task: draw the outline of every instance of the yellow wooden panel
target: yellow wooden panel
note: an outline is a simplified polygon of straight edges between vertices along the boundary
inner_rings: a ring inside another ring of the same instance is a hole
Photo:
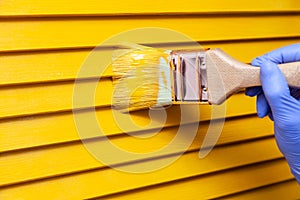
[[[115,15],[121,13],[157,13],[174,12],[178,13],[187,12],[229,12],[248,11],[246,12],[255,11],[255,12],[262,11],[266,12],[275,11],[300,11],[300,6],[298,1],[288,0],[284,1],[278,0],[266,0],[254,1],[242,0],[238,1],[232,0],[216,0],[212,1],[200,0],[190,0],[183,2],[179,0],[150,1],[128,0],[127,1],[117,0],[106,1],[100,0],[87,0],[83,2],[79,0],[64,0],[60,1],[56,0],[46,0],[42,1],[36,0],[6,0],[1,3],[0,12],[0,16],[21,15],[60,15],[64,14],[73,15],[84,15],[107,14]]]
[[[44,113],[56,111],[70,110],[72,106],[74,83],[72,82],[61,82],[63,83],[47,84],[41,84],[22,86],[13,86],[5,87],[0,89],[0,96],[2,97],[0,100],[0,118],[7,117],[27,115],[37,113]],[[107,78],[102,80],[98,84],[97,89],[95,93],[96,97],[95,96],[96,105],[106,106],[110,105],[111,101],[112,91],[112,83],[111,79]],[[94,81],[87,81],[85,82],[78,83],[79,86],[83,88],[92,88],[95,83]],[[87,101],[82,95],[82,107],[88,107],[93,105]]]
[[[16,149],[55,143],[78,140],[77,134],[72,113],[62,113],[62,114],[27,117],[17,119],[3,120],[0,124],[0,136],[1,140],[0,147],[1,145],[0,152]],[[227,102],[226,107],[226,117],[232,117],[242,115],[246,115],[255,113],[255,103],[254,98],[247,97],[241,93],[231,97]],[[99,123],[105,135],[116,135],[120,134],[125,130],[121,130],[116,120],[120,120],[117,113],[115,113],[116,118],[114,118],[113,112],[108,108],[97,109],[96,113]],[[162,127],[161,123],[155,123],[149,124],[150,120],[147,109],[143,111],[134,112],[126,116],[131,118],[134,123],[138,124],[138,126],[131,125],[125,129],[128,132],[158,128]],[[190,109],[190,116],[194,116],[190,122],[194,119],[203,121],[211,119],[210,106],[206,105],[200,105],[200,116],[195,116],[199,114],[195,110],[193,105],[185,105],[182,109]],[[173,126],[180,123],[180,106],[173,106],[167,110],[167,119],[163,126]],[[86,116],[86,118],[90,117],[92,111],[76,114],[83,117]],[[97,137],[97,131],[93,135],[89,135],[89,137]],[[270,127],[268,123],[265,128]]]
[[[22,197],[28,199],[36,198],[43,194],[44,199],[58,199],[60,195],[64,195],[64,199],[74,198],[79,199],[123,191],[189,177],[199,176],[199,175],[248,164],[279,157],[281,156],[275,145],[273,138],[263,140],[216,148],[206,157],[202,159],[198,159],[198,152],[190,153],[185,154],[172,164],[166,167],[151,173],[138,174],[122,172],[108,168],[62,177],[57,177],[53,180],[42,180],[24,185],[18,185],[6,188],[1,191],[0,197],[12,199],[18,197]],[[197,183],[202,182],[198,186],[205,195],[211,195],[212,191],[215,190],[214,194],[220,195],[230,191],[238,191],[242,189],[258,186],[278,180],[285,180],[291,177],[287,170],[285,161],[278,161],[274,162],[250,167],[212,175],[197,179]],[[35,178],[34,174],[55,170],[77,170],[83,165],[87,164],[88,169],[95,167],[99,167],[99,163],[92,161],[85,163],[81,156],[75,152],[72,156],[72,150],[58,155],[53,152],[50,154],[52,158],[51,160],[45,158],[38,154],[32,159],[40,159],[40,165],[32,164],[31,169],[22,165],[21,162],[17,162],[13,171],[10,167],[15,166],[10,163],[3,162],[3,165],[8,167],[8,174],[14,177],[22,173],[27,174],[31,178]],[[165,158],[156,158],[158,159],[133,164],[142,169],[144,165],[153,165]],[[75,158],[73,162],[68,163],[60,161],[59,157],[66,159]],[[70,188],[81,188],[64,194],[65,189]],[[166,193],[173,193],[178,190],[167,189]],[[273,170],[282,168],[279,172],[273,174]],[[154,196],[146,195],[142,195],[145,198]],[[252,149],[253,153],[249,155],[249,149]],[[258,177],[264,171],[264,177]],[[264,151],[267,147],[270,151]],[[196,184],[190,184],[192,188]],[[187,195],[183,193],[177,195]],[[223,181],[218,180],[222,177]],[[125,198],[129,200],[134,198]],[[165,190],[162,186],[160,189]],[[216,187],[212,186],[216,183]],[[62,156],[66,153],[67,156]],[[24,157],[28,159],[31,157]]]
[[[24,83],[40,82],[60,80],[73,80],[75,79],[80,68],[89,54],[91,50],[79,50],[75,51],[70,50],[70,51],[31,52],[26,53],[12,54],[3,54],[0,56],[1,64],[1,80],[0,84],[3,85],[7,84]],[[99,74],[94,74],[87,77],[99,77]],[[109,72],[102,77],[106,76],[111,75],[111,67]]]
[[[276,198],[277,199],[291,199],[289,200],[296,199],[300,199],[300,190],[299,185],[296,180],[290,180],[292,181],[288,181],[276,184],[266,187],[259,188],[248,192],[244,192],[240,194],[235,195],[226,197],[226,199],[231,200],[241,200],[239,199],[248,200],[256,200]]]
[[[0,175],[0,186],[17,182],[34,179],[41,177],[53,176],[56,174],[60,174],[69,173],[73,171],[79,171],[99,167],[103,167],[103,165],[95,160],[86,150],[82,144],[79,142],[66,145],[57,145],[46,148],[24,150],[17,152],[7,153],[0,157],[0,162],[1,170],[6,172]],[[229,120],[225,125],[221,135],[218,141],[218,144],[224,144],[229,143],[271,135],[271,131],[267,128],[259,132],[266,125],[255,120],[251,119],[243,119]],[[119,138],[110,138],[111,141],[120,148],[130,152],[147,153],[155,151],[169,144],[176,134],[178,127],[165,128],[154,137],[141,140],[134,137],[126,137],[127,135],[123,135]],[[209,123],[205,123],[200,125],[197,135],[189,148],[189,151],[196,150],[200,147],[207,130]],[[267,155],[277,152],[272,136],[270,139],[261,141],[253,142],[254,146],[259,149],[260,145],[268,146],[269,149]],[[164,155],[178,152],[182,143],[177,143],[174,147],[171,152],[164,152]],[[103,141],[90,142],[90,145],[101,145]],[[187,133],[194,128],[187,125],[184,127]],[[148,131],[148,133],[153,134],[153,131]],[[278,152],[274,155],[278,156]],[[131,161],[132,158],[127,158]],[[243,123],[242,127],[239,125]],[[255,121],[256,125],[253,124]]]
[[[234,96],[227,101],[226,123],[217,147],[205,159],[199,160],[197,152],[209,124],[210,114],[210,106],[200,106],[201,112],[197,119],[201,121],[197,136],[186,154],[169,167],[149,174],[131,174],[113,170],[96,161],[82,145],[77,134],[71,111],[72,107],[73,81],[79,68],[91,49],[104,40],[124,30],[147,27],[160,27],[169,28],[186,34],[208,47],[220,47],[243,62],[248,62],[257,55],[283,45],[298,42],[300,35],[300,2],[291,0],[268,0],[254,1],[216,0],[208,1],[200,0],[176,1],[150,2],[113,0],[104,2],[96,0],[79,1],[64,0],[60,1],[16,0],[5,0],[0,3],[0,77],[0,153],[0,185],[7,187],[0,187],[0,199],[80,199],[105,195],[112,195],[109,199],[174,199],[205,199],[225,196],[292,179],[286,163],[277,149],[272,133],[272,123],[267,119],[258,119],[255,115],[255,100],[246,97],[241,93]],[[131,151],[140,152],[150,152],[166,144],[174,137],[180,121],[180,106],[173,106],[168,109],[168,117],[166,123],[155,122],[148,126],[149,118],[147,110],[131,113],[132,120],[140,126],[128,126],[128,131],[122,130],[115,121],[110,108],[112,85],[110,78],[112,69],[108,69],[97,90],[95,103],[98,107],[96,114],[106,135],[110,136],[114,143]],[[134,43],[181,42],[173,38],[153,39],[154,35],[146,35],[135,38]],[[138,134],[150,134],[162,126],[166,126],[159,134],[149,140],[141,140],[125,135],[126,132],[139,131]],[[164,154],[168,156],[130,165],[141,168],[159,163],[179,149],[175,148]],[[80,83],[83,87],[89,87],[92,83],[88,81]],[[85,102],[79,108],[92,107],[92,104]],[[79,114],[86,117],[92,111],[84,111]],[[198,114],[192,110],[196,106],[188,106],[192,115]],[[98,137],[96,131],[85,138]],[[84,78],[99,76],[94,74],[86,74]],[[264,196],[263,188],[257,190]],[[89,142],[96,146],[100,144],[93,141]],[[242,195],[252,196],[250,192]]]
[[[212,176],[197,177],[180,182],[172,182],[168,184],[161,185],[157,187],[147,188],[109,197],[99,198],[107,200],[111,199],[115,200],[120,199],[139,199],[143,200],[150,199],[160,199],[173,200],[175,195],[177,199],[210,199],[233,193],[250,189],[274,183],[281,181],[288,180],[292,178],[285,160],[277,160],[277,161],[258,164],[243,168],[228,170]]]
[[[159,27],[166,28],[186,34],[196,41],[208,41],[259,38],[269,38],[280,37],[299,36],[300,26],[298,22],[300,19],[300,15],[296,14],[292,15],[288,14],[284,15],[242,15],[234,16],[230,15],[214,16],[198,16],[193,15],[189,16],[185,15],[181,16],[166,16],[122,17],[123,18],[107,17],[79,18],[70,18],[22,19],[0,19],[0,51],[9,51],[35,49],[40,49],[95,46],[116,34],[136,28],[151,27]],[[139,43],[176,42],[176,38],[174,38],[169,35],[156,33],[151,34],[140,34],[133,37],[131,42]],[[123,43],[125,39],[121,39]]]
[[[0,123],[0,152],[9,151],[15,149],[21,149],[30,147],[60,143],[68,141],[74,141],[79,139],[75,126],[72,113],[62,113],[62,114],[28,117],[17,119],[5,120]],[[249,118],[237,120],[227,120],[231,123],[226,123],[226,126],[232,127],[227,131],[238,130],[239,124],[254,124],[245,132],[249,132],[249,138],[264,135],[269,135],[272,131],[272,125],[268,119],[258,119],[255,114],[254,116],[248,116]],[[234,97],[227,102],[227,117],[231,117],[254,113],[254,103],[253,99],[242,97]],[[109,108],[97,109],[96,113],[99,123],[105,135],[109,136],[122,134],[123,130],[121,130],[112,114],[113,114]],[[148,110],[146,110],[128,114],[134,122],[140,124],[141,127],[133,126],[127,129],[127,132],[132,131],[147,130],[162,127],[158,124],[147,125],[149,121]],[[173,126],[180,123],[180,106],[175,106],[170,109],[168,109],[167,120],[164,124],[165,127]],[[202,105],[199,120],[204,121],[210,119],[209,109]],[[231,140],[235,139],[238,140],[240,136],[233,133]],[[253,108],[242,106],[246,104],[252,104]],[[83,112],[77,115],[86,115],[90,112]],[[97,137],[97,131],[93,135],[89,135],[89,137]],[[141,125],[144,121],[145,125]]]
[[[1,76],[0,81],[0,85],[26,83],[52,81],[61,80],[71,80],[75,79],[80,68],[89,54],[91,49],[85,50],[65,50],[33,52],[13,53],[0,54],[1,65],[0,66]],[[282,46],[290,44],[297,43],[300,39],[290,38],[292,39],[278,40],[240,41],[225,43],[216,42],[212,43],[202,43],[203,47],[210,48],[221,48],[237,59],[244,62],[250,63],[253,58],[264,53]],[[111,68],[108,68],[101,77],[112,76]],[[184,45],[176,47],[165,46],[166,49],[173,49],[190,48]],[[99,74],[86,74],[86,77],[99,77]]]

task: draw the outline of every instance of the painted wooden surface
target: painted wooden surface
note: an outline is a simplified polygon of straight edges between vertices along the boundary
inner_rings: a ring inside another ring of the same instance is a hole
[[[255,99],[247,97],[241,92],[231,97],[226,103],[226,120],[220,137],[215,148],[207,157],[199,159],[198,152],[209,127],[212,109],[210,105],[185,106],[192,118],[181,125],[181,106],[173,106],[166,110],[166,122],[152,120],[148,110],[137,111],[127,115],[135,124],[121,127],[115,119],[125,115],[114,113],[111,108],[111,101],[113,89],[111,68],[109,66],[97,84],[99,75],[95,73],[88,73],[81,77],[80,87],[88,89],[92,85],[98,85],[94,102],[86,101],[74,108],[73,103],[74,81],[80,68],[94,47],[115,34],[135,28],[152,27],[168,28],[185,34],[197,41],[204,47],[220,48],[243,62],[250,63],[253,58],[278,47],[298,42],[300,38],[300,2],[295,0],[259,0],[252,1],[214,0],[162,1],[143,2],[135,0],[123,1],[119,0],[105,1],[88,0],[84,1],[57,0],[5,0],[0,2],[0,180],[0,199],[155,199],[207,199],[211,198],[232,199],[268,199],[276,197],[287,199],[300,199],[300,191],[275,143],[272,124],[268,119],[257,119],[255,108]],[[104,137],[93,131],[81,138],[77,131],[72,109],[76,109],[80,116],[89,120],[95,106],[95,115],[104,133],[115,145],[132,152],[145,153],[155,151],[169,144],[175,136],[180,126],[185,126],[187,136],[193,125],[199,123],[196,136],[186,152],[180,152],[176,147],[182,145],[180,141],[169,151],[153,156],[146,155],[137,159],[130,158],[116,162],[115,164],[141,169],[159,164],[167,159],[172,159],[178,153],[183,153],[181,157],[169,166],[150,173],[135,174],[122,172],[109,167],[95,159],[83,145],[80,139],[84,139],[94,146],[101,145]],[[171,38],[162,46],[167,49],[189,48],[189,46]],[[137,38],[134,42],[155,45],[161,41],[154,40],[148,35]],[[133,137],[129,134],[144,136],[155,135],[146,139]],[[104,54],[108,52],[106,47],[98,50]]]
[[[1,3],[1,16],[23,16],[66,15],[116,15],[121,14],[170,13],[188,13],[233,12],[296,12],[300,10],[300,4],[296,1],[266,0],[256,1],[240,0],[242,1],[228,0],[223,0],[205,1],[189,0],[184,2],[177,0],[172,0],[144,2],[141,3],[139,0],[130,0],[125,2],[121,0],[112,0],[108,2],[104,2],[95,0],[88,0],[83,3],[81,0],[66,0],[62,1],[56,0],[50,1],[28,0],[6,0]]]
[[[245,199],[245,200],[249,199],[254,200],[265,199],[270,197],[276,197],[280,199],[298,199],[300,194],[299,188],[299,184],[294,180],[288,180],[290,181],[286,181],[280,182],[276,184],[260,188],[260,189],[253,190],[246,192],[242,192],[242,193],[231,196],[227,196],[226,199],[233,199],[231,200],[238,199]],[[294,191],[292,192],[286,192],[288,191]]]
[[[166,15],[142,16],[136,17],[132,16],[120,17],[77,17],[69,18],[65,17],[53,18],[18,18],[14,19],[4,18],[0,20],[0,48],[2,52],[15,51],[20,50],[24,51],[34,49],[77,48],[95,46],[110,37],[124,31],[136,28],[149,27],[162,27],[180,32],[187,35],[197,41],[206,41],[244,39],[254,39],[284,37],[299,37],[300,25],[297,23],[300,18],[299,14],[284,14],[276,15],[272,14],[268,15],[263,14],[212,15]],[[131,42],[142,43],[151,43],[153,38],[149,35],[142,35]],[[168,40],[164,40],[164,42],[179,42],[181,41]]]

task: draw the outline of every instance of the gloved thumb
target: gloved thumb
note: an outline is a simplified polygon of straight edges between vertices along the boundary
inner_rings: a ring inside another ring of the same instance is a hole
[[[266,98],[272,110],[273,114],[277,112],[279,112],[287,105],[283,102],[289,101],[291,97],[289,87],[286,80],[284,76],[277,65],[269,61],[265,60],[265,61],[261,63],[260,73],[260,77],[263,90]]]
[[[275,122],[276,120],[278,126],[291,124],[293,120],[299,120],[294,116],[296,111],[298,111],[300,106],[299,102],[295,98],[291,96],[289,87],[285,78],[281,71],[277,65],[269,61],[265,60],[261,65],[260,72],[260,76],[261,82],[265,97],[268,102],[271,109],[273,116]]]

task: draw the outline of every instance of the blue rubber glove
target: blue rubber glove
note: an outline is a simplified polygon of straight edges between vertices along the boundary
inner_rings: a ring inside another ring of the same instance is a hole
[[[262,87],[247,88],[246,94],[250,96],[257,96],[257,111],[259,117],[269,116],[274,122],[274,129],[276,141],[279,148],[285,157],[290,167],[293,174],[300,184],[300,109],[299,90],[295,88],[289,88],[286,81],[277,64],[285,63],[289,62],[300,61],[300,44],[296,44],[281,48],[266,54],[253,60],[252,65],[259,66],[261,67],[260,72],[260,76]]]

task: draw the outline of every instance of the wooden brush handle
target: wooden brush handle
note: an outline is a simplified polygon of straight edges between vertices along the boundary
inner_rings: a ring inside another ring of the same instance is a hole
[[[243,88],[257,86],[261,86],[260,77],[260,68],[243,63],[233,58],[224,52],[220,49],[215,49],[207,51],[206,61],[207,69],[208,88],[209,94],[209,102],[212,104],[220,104],[224,102],[229,96]],[[293,63],[280,64],[279,67],[284,75],[290,87],[300,87],[300,62],[295,62]]]
[[[237,69],[240,71],[242,80],[243,80],[240,87],[244,88],[249,87],[255,86],[259,86],[261,85],[260,78],[260,68],[255,66],[247,65],[246,67],[242,66],[241,67]],[[287,63],[278,65],[281,71],[284,75],[287,81],[289,86],[294,87],[300,87],[300,62],[294,62],[290,63]]]

